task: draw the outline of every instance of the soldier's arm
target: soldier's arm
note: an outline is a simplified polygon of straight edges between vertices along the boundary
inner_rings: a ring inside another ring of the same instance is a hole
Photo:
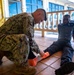
[[[40,53],[40,50],[34,39],[34,30],[33,19],[30,17],[29,17],[25,19],[24,22],[23,26],[24,30],[23,30],[26,35],[27,35],[29,39],[29,43],[31,50],[35,51],[36,53]]]

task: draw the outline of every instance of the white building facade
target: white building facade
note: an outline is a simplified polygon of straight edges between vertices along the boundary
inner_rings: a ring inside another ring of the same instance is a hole
[[[5,17],[7,18],[14,15],[24,12],[26,12],[30,13],[35,11],[36,9],[41,8],[45,9],[47,12],[52,12],[66,10],[70,10],[74,9],[74,2],[69,0],[2,0],[4,1],[4,5]]]

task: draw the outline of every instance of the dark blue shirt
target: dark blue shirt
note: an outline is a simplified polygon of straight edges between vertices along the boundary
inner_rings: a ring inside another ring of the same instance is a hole
[[[71,41],[71,38],[74,27],[74,22],[71,22],[67,24],[63,24],[63,23],[58,25],[58,39],[62,40]]]

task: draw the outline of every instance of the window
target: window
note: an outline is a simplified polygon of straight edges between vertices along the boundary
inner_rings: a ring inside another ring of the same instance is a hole
[[[39,8],[43,8],[43,4],[42,0],[26,0],[26,8],[26,12],[30,13],[35,11],[35,10]],[[15,2],[12,0],[13,1],[9,2],[9,12],[10,16],[12,16],[18,14],[22,12],[21,9],[21,1],[15,1]],[[24,0],[24,1],[25,1],[25,0]]]
[[[32,5],[32,12],[34,12],[37,8],[37,6]]]
[[[43,8],[43,2],[40,0],[38,0],[38,8]]]
[[[21,2],[14,2],[13,4],[13,2],[9,4],[9,12],[10,16],[12,16],[18,14],[22,12],[21,9]]]
[[[21,9],[21,2],[17,2],[17,8],[18,14],[22,12]]]
[[[57,4],[56,4],[49,2],[49,12],[58,11],[64,10],[64,6]]]
[[[59,11],[64,10],[64,7],[60,5],[59,7]]]
[[[59,6],[57,4],[56,6],[56,11],[60,10],[59,9]]]
[[[32,5],[26,4],[27,8],[27,12],[31,13],[32,12],[31,8],[32,10]]]
[[[31,0],[26,0],[26,3],[31,3]]]
[[[37,0],[32,0],[32,4],[37,4]]]
[[[74,8],[70,7],[68,7],[68,10],[73,10]]]
[[[26,7],[26,12],[30,13],[35,11],[36,9],[41,8],[43,7],[43,3],[42,0],[26,0],[26,5],[27,9]]]
[[[10,16],[16,15],[17,13],[16,7],[16,3],[13,3],[9,5],[9,10]]]

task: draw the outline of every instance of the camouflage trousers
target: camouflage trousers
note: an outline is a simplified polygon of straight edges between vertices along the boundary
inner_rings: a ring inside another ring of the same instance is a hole
[[[0,39],[0,50],[3,51],[8,51],[12,54],[9,54],[8,58],[12,61],[17,65],[22,65],[27,61],[29,52],[29,41],[26,35],[24,34],[10,34],[12,35],[7,35],[1,38]]]

